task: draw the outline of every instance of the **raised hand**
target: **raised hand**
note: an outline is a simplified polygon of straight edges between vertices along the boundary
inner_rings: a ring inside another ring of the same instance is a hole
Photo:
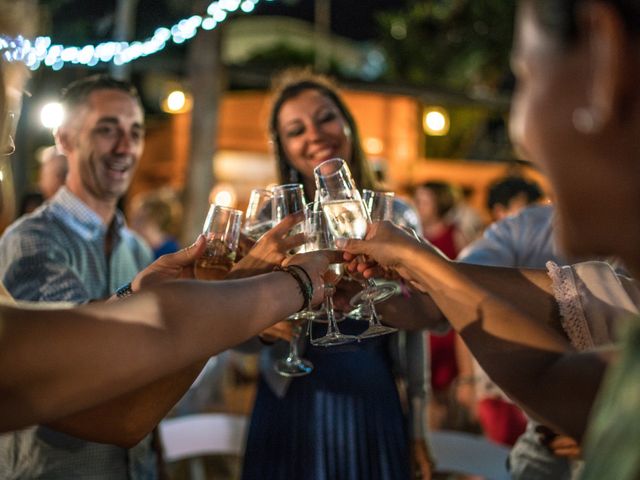
[[[226,279],[234,279],[252,276],[271,271],[275,266],[279,266],[285,258],[289,251],[303,244],[304,240],[304,234],[289,235],[290,230],[298,223],[304,220],[304,212],[299,212],[286,217],[261,237],[246,254],[232,269]]]
[[[163,255],[143,270],[137,274],[132,283],[132,290],[137,291],[142,288],[158,284],[166,281],[180,279],[194,279],[194,273],[193,267],[196,260],[204,253],[206,246],[205,236],[200,235],[193,244],[175,253]]]
[[[405,276],[398,270],[402,267],[401,260],[406,251],[419,246],[420,242],[416,237],[388,221],[372,223],[364,240],[348,239],[338,239],[337,245],[345,250],[345,260],[350,262],[349,267],[352,271],[355,267],[366,278],[370,278],[381,273],[388,275],[396,272],[403,277]]]

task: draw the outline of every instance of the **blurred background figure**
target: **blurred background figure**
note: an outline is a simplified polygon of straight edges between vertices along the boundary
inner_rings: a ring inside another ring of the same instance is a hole
[[[441,250],[449,259],[455,259],[461,249],[465,246],[466,242],[457,226],[450,220],[448,215],[456,205],[456,199],[453,189],[450,184],[443,182],[429,181],[415,188],[414,195],[414,201],[419,215],[422,228],[422,233],[426,239]]]
[[[529,180],[519,176],[508,176],[497,181],[490,186],[488,192],[488,199],[487,206],[489,210],[493,221],[498,221],[508,216],[516,214],[523,208],[543,200],[543,193],[540,187],[535,181]]]
[[[19,208],[18,217],[32,212],[40,206],[44,201],[43,195],[39,192],[27,192],[22,196]]]
[[[65,184],[68,168],[66,156],[58,151],[55,145],[51,145],[40,149],[36,155],[39,165],[37,184],[37,191],[30,191],[25,193],[22,197],[20,202],[18,216],[33,212],[38,207],[57,192],[59,188]]]
[[[65,155],[58,151],[56,147],[53,145],[42,149],[39,157],[40,169],[38,179],[38,187],[40,192],[45,200],[51,198],[65,182],[68,170],[67,159]]]
[[[452,223],[456,225],[460,232],[465,244],[471,243],[482,235],[486,225],[481,215],[476,208],[472,206],[470,200],[474,192],[473,187],[464,186],[455,189],[456,197],[455,204],[447,216]]]
[[[454,382],[458,375],[455,346],[457,333],[450,329],[445,335],[427,333],[428,337],[433,398],[429,405],[429,426],[433,429],[452,429],[469,430],[469,422],[464,417],[466,410],[459,408],[452,393]],[[414,191],[413,197],[418,213],[423,236],[451,259],[455,259],[460,251],[465,245],[465,240],[457,226],[449,218],[456,204],[456,198],[452,186],[446,182],[429,181],[418,186]]]
[[[132,229],[142,236],[152,249],[156,258],[168,253],[179,251],[180,247],[177,241],[179,227],[182,215],[182,206],[175,192],[168,188],[162,188],[154,191],[139,194],[132,200],[130,210],[130,224]]]

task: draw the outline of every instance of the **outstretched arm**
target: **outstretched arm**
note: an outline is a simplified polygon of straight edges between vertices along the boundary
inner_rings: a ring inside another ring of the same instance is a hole
[[[9,430],[37,422],[59,418],[105,402],[207,358],[247,339],[278,320],[298,310],[303,302],[296,282],[287,272],[275,272],[246,279],[211,283],[183,280],[152,287],[121,301],[89,305],[71,310],[39,310],[0,306],[0,429]],[[329,265],[326,256],[320,253],[301,256],[294,260],[304,266],[314,281],[314,303],[320,303],[323,294],[321,275]]]
[[[482,366],[495,382],[524,407],[560,430],[579,438],[583,433],[589,412],[607,362],[604,353],[576,353],[566,339],[555,330],[558,315],[552,298],[549,293],[549,284],[538,271],[533,271],[459,264],[447,260],[436,254],[429,245],[421,244],[390,224],[383,223],[372,226],[366,241],[349,240],[343,248],[351,254],[364,254],[375,260],[386,270],[395,272],[422,291],[428,293],[461,336]],[[366,275],[374,274],[368,265],[360,264],[359,268]],[[564,398],[564,402],[557,402],[556,398]]]

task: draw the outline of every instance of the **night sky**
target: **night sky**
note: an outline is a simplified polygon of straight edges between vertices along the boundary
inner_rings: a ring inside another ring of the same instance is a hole
[[[52,8],[52,32],[55,42],[81,44],[110,39],[112,31],[112,15],[116,4],[116,0],[40,0],[43,6]],[[399,0],[333,0],[331,3],[332,31],[340,35],[358,40],[366,40],[376,37],[375,11],[400,8],[404,2]],[[155,0],[139,0],[136,39],[149,37],[158,26],[170,26],[180,19],[187,16],[191,13],[183,7],[191,2],[174,2],[177,6],[172,7],[171,2]],[[272,15],[289,16],[313,22],[314,8],[314,0],[276,0],[268,2],[263,0],[251,15]]]

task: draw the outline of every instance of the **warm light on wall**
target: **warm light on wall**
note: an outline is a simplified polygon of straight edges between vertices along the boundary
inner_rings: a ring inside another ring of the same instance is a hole
[[[383,152],[384,146],[382,140],[376,137],[366,137],[363,143],[363,147],[366,153],[370,155],[379,155]]]
[[[170,113],[182,113],[190,111],[192,107],[192,96],[180,90],[175,90],[170,93],[162,103],[162,108],[165,112]]]
[[[224,183],[219,183],[212,189],[210,193],[209,198],[210,203],[227,207],[234,207],[236,203],[237,197],[234,187],[230,184]]]
[[[444,109],[440,107],[429,107],[424,109],[423,118],[423,130],[427,135],[436,136],[445,136],[449,131],[450,124],[448,112]]]

